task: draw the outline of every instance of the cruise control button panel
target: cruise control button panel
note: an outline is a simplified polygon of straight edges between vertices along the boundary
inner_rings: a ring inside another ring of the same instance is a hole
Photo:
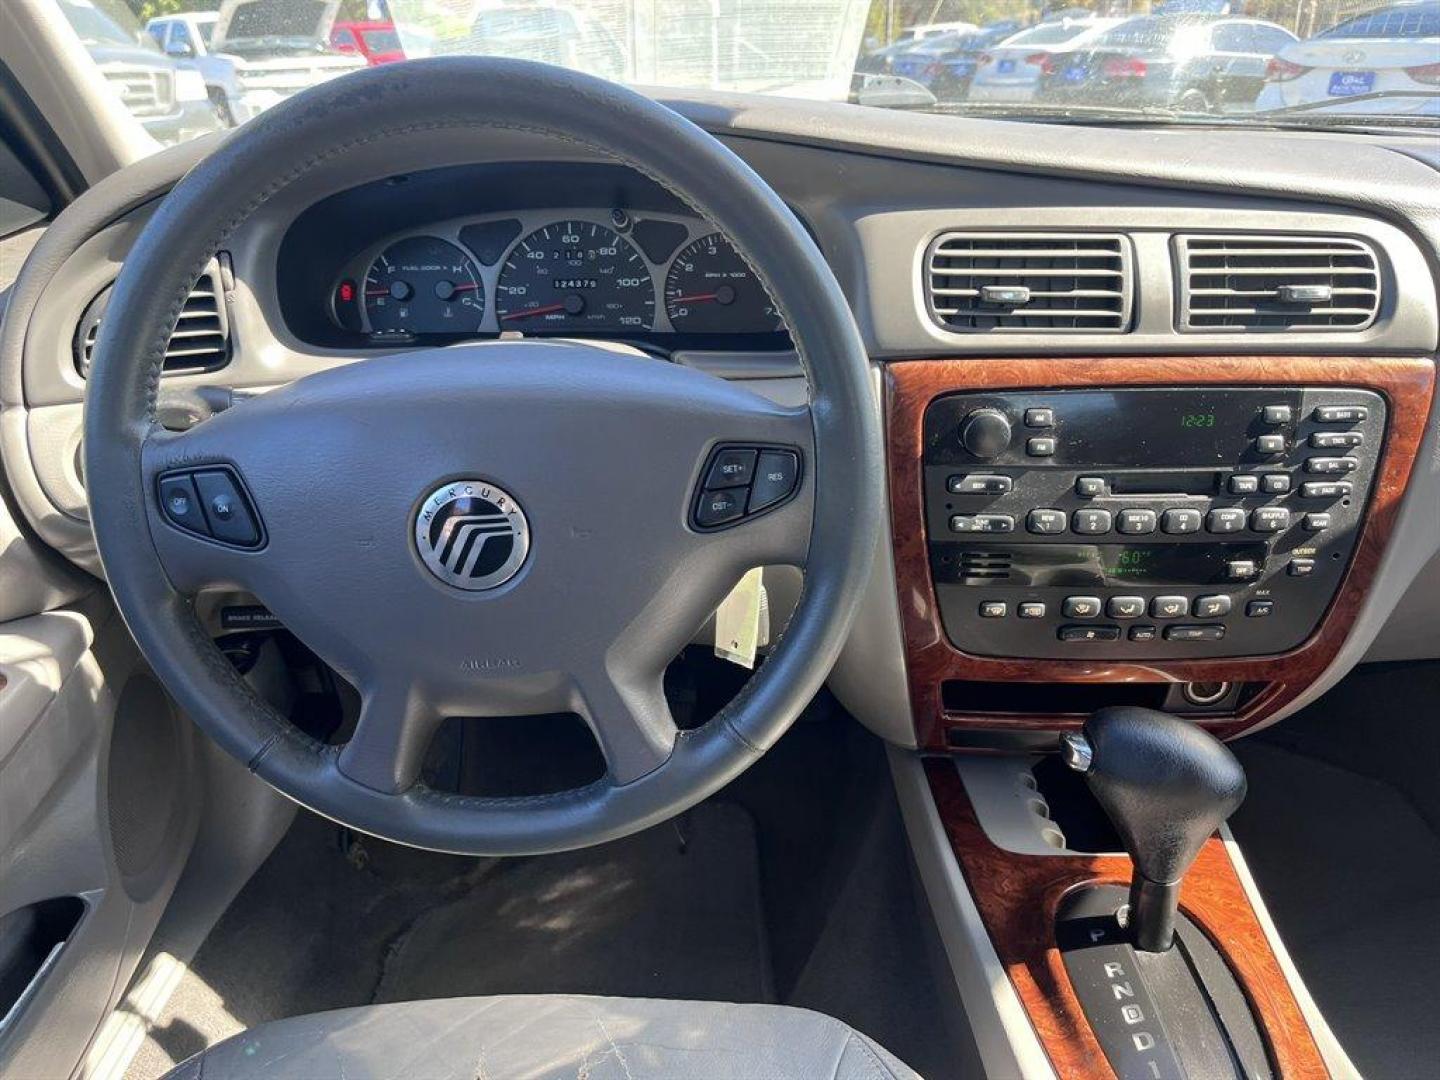
[[[238,475],[230,466],[215,465],[167,472],[158,477],[156,493],[161,512],[168,523],[180,530],[230,547],[255,549],[263,545],[265,537],[260,519]]]
[[[1343,386],[1184,386],[962,391],[934,398],[924,414],[921,439],[924,524],[934,593],[944,633],[959,650],[972,655],[1028,659],[1132,660],[1274,656],[1301,646],[1318,629],[1353,559],[1386,442],[1388,408],[1381,394]],[[996,434],[994,439],[965,438],[981,417]]]
[[[706,531],[728,527],[787,502],[798,491],[801,474],[801,455],[791,447],[741,446],[726,445],[712,451],[702,472],[702,485],[693,505],[691,521],[693,527]]]

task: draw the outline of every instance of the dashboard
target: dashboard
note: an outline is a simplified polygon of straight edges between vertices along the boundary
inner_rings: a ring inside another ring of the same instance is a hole
[[[558,164],[541,167],[450,168],[395,176],[339,194],[299,216],[280,250],[280,274],[297,288],[282,290],[287,321],[300,339],[316,344],[365,349],[434,345],[511,335],[600,337],[666,353],[681,348],[784,349],[790,341],[767,290],[725,236],[643,177],[608,165]]]
[[[1101,683],[1162,696],[1190,682],[1224,681],[1231,696],[1207,710],[1215,725],[1268,722],[1311,700],[1360,660],[1435,655],[1440,558],[1435,532],[1440,450],[1420,378],[1432,370],[1437,341],[1435,168],[1419,148],[1269,135],[1130,132],[1035,127],[1017,141],[1015,125],[794,103],[703,99],[675,105],[721,138],[769,182],[810,233],[843,288],[868,350],[889,438],[892,535],[831,685],[852,712],[889,739],[939,748],[1022,726],[1063,727]],[[181,316],[212,349],[203,365],[179,347],[160,388],[179,408],[235,399],[367,357],[515,336],[594,339],[733,379],[788,406],[808,396],[784,322],[752,270],[708,221],[641,173],[512,131],[466,147],[428,136],[360,149],[342,171],[318,170],[280,194],[232,236]],[[79,466],[86,363],[100,301],[160,197],[204,150],[191,144],[136,165],[114,208],[102,211],[24,297],[27,321],[9,320],[1,364],[6,462],[19,504],[39,536],[78,565],[99,574]],[[1212,266],[1224,259],[1258,259],[1253,276],[1331,285],[1360,314],[1256,305]],[[1004,446],[976,455],[960,436],[974,415],[994,413],[1010,426]],[[1335,432],[1312,419],[1316,406],[1366,402],[1367,420]],[[1360,438],[1352,475],[1316,476],[1312,457],[1350,457],[1333,437]],[[1157,387],[1178,395],[1164,426],[1145,393]],[[1307,484],[1353,485],[1332,504],[1307,497]],[[1271,165],[1241,179],[1233,175],[1234,154]],[[1290,426],[1265,427],[1265,408],[1289,405]],[[1179,597],[1189,613],[1171,618],[1158,600]],[[1227,576],[1248,557],[1256,572],[1240,582]],[[1284,445],[1269,457],[1255,440],[1279,435]],[[1030,299],[1003,307],[1019,283]]]

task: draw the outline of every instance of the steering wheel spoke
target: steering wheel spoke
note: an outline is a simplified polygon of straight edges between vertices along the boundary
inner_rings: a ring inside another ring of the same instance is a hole
[[[678,732],[664,694],[663,683],[663,664],[657,672],[649,662],[642,664],[621,661],[599,665],[576,676],[577,707],[595,735],[606,761],[611,782],[618,785],[628,784],[662,766],[673,752]]]
[[[412,788],[418,779],[426,754],[443,718],[426,695],[400,672],[386,671],[361,691],[362,705],[353,733],[339,752],[338,770],[354,782],[387,794],[401,794]]]

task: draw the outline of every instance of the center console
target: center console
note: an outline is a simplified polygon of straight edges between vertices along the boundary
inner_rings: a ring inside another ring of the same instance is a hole
[[[1183,713],[1225,738],[1262,723],[1303,694],[1336,658],[1383,557],[1418,450],[1433,391],[1434,366],[1423,357],[1117,357],[1105,358],[914,360],[886,365],[887,432],[893,550],[907,671],[919,745],[926,750],[1054,748],[1056,736],[1107,705],[1141,706]]]

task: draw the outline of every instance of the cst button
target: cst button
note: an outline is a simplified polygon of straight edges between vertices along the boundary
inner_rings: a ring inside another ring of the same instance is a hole
[[[745,506],[745,493],[743,489],[726,489],[702,493],[696,512],[696,522],[703,527],[710,527],[730,522],[738,519],[743,515]]]
[[[772,506],[788,497],[795,490],[799,473],[799,458],[795,452],[786,450],[764,450],[760,452],[748,508],[748,513],[754,513]]]

